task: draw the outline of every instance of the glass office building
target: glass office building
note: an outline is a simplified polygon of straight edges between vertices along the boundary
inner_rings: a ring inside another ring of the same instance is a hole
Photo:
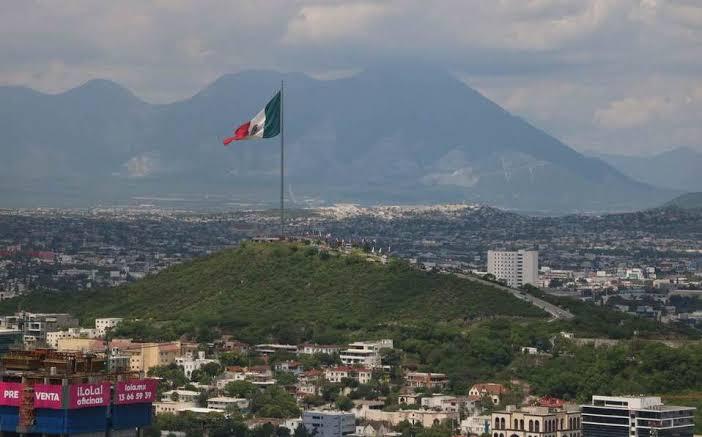
[[[694,414],[695,408],[689,407],[663,405],[659,397],[648,397],[644,396],[630,397],[608,396],[593,396],[592,403],[582,406],[582,423],[583,437],[693,437],[694,431]]]

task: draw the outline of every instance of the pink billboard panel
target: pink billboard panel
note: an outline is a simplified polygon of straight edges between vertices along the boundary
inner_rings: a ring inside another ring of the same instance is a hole
[[[73,409],[106,406],[110,405],[110,390],[111,384],[108,382],[101,382],[103,383],[87,384],[75,384],[69,386],[69,401],[68,408]]]
[[[34,387],[34,408],[61,409],[63,397],[62,396],[63,388],[61,385],[35,384]]]
[[[11,382],[0,382],[0,406],[20,406],[23,387],[21,383]]]
[[[157,389],[157,381],[154,379],[139,379],[141,380],[118,381],[115,387],[115,404],[150,403],[156,401]]]

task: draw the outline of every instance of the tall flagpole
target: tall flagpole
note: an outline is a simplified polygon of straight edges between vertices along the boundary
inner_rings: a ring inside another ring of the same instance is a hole
[[[285,239],[284,214],[284,129],[284,85],[283,80],[281,80],[280,113],[280,145],[281,149],[280,160],[280,233],[281,239]]]

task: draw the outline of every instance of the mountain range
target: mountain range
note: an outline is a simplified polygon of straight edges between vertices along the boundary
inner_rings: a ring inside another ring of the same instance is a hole
[[[592,155],[603,160],[633,179],[652,185],[688,192],[697,192],[702,191],[702,153],[686,147],[681,147],[654,155],[646,156],[636,156],[609,154],[593,152]]]
[[[286,192],[291,202],[425,203],[476,202],[511,209],[553,212],[627,210],[658,205],[680,193],[636,181],[599,159],[584,156],[548,134],[503,109],[445,71],[429,67],[377,67],[348,78],[320,81],[302,74],[252,71],[223,76],[194,96],[171,104],[147,104],[116,83],[97,79],[63,93],[47,95],[22,87],[0,87],[0,151],[4,158],[0,163],[0,201],[3,206],[84,206],[97,203],[131,202],[137,197],[194,199],[208,197],[229,201],[275,203],[278,194],[279,148],[277,139],[236,143],[225,149],[220,141],[238,125],[254,116],[285,80]]]

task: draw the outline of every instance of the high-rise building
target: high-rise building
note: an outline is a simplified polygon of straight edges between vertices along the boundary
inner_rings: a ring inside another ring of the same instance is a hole
[[[517,251],[496,251],[488,251],[487,273],[494,275],[497,280],[504,280],[509,287],[517,288],[526,284],[530,284],[536,286],[538,278],[538,251],[521,250]]]
[[[583,437],[692,437],[694,433],[694,414],[695,408],[689,407],[663,405],[659,397],[634,396],[630,397],[608,396],[593,396],[591,404],[582,406]]]

